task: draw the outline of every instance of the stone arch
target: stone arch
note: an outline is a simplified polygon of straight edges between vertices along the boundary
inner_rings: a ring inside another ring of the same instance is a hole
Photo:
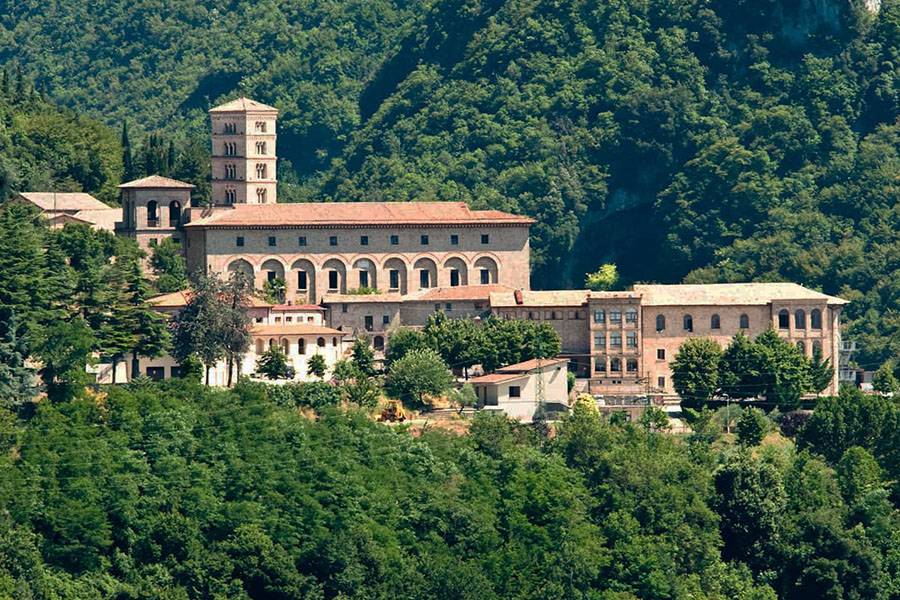
[[[355,272],[356,278],[350,283],[350,287],[361,287],[378,288],[376,261],[368,256],[358,257],[353,263],[352,267]]]
[[[465,286],[469,284],[468,279],[468,264],[460,257],[454,256],[446,259],[443,265],[444,276],[443,281],[444,285],[455,286]]]
[[[147,204],[147,217],[148,225],[159,220],[159,211],[158,202],[154,200],[150,200]]]
[[[290,343],[289,339],[285,338],[284,337],[281,341],[282,350],[286,355],[290,355]]]
[[[425,289],[437,286],[437,265],[433,259],[426,257],[422,257],[417,259],[413,265],[413,268],[416,273],[416,285],[417,289]]]
[[[246,279],[247,281],[252,283],[254,279],[254,269],[250,262],[242,258],[238,258],[229,263],[227,270],[229,276],[236,274]]]
[[[499,270],[497,261],[493,258],[489,256],[483,256],[475,261],[474,266],[475,270],[478,274],[477,282],[481,284],[494,284],[498,283]]]
[[[790,312],[786,309],[781,309],[778,314],[778,329],[788,329],[790,326]]]
[[[373,339],[373,347],[375,351],[383,351],[385,346],[384,337],[377,334]]]
[[[315,303],[317,298],[316,293],[316,267],[309,259],[299,259],[294,261],[291,267],[291,275],[288,284],[288,290],[295,290],[297,297],[305,297],[309,303]]]
[[[383,262],[382,270],[386,275],[387,281],[384,287],[392,291],[398,291],[402,294],[406,294],[408,285],[408,275],[409,265],[405,260],[399,257],[391,257]],[[392,276],[391,271],[397,271],[396,282],[391,282]],[[396,283],[396,286],[391,284]]]
[[[298,354],[301,355],[305,355],[306,353],[306,342],[305,338],[299,338],[298,341]]]
[[[262,339],[257,338],[255,346],[256,346],[256,354],[258,355],[262,355],[265,351],[265,341]]]
[[[806,329],[806,312],[802,309],[797,309],[795,312],[795,329]]]
[[[322,268],[325,277],[324,288],[333,293],[338,293],[345,294],[347,290],[347,271],[346,264],[341,260],[337,258],[330,258],[323,263]]]
[[[169,209],[169,227],[176,227],[180,224],[181,220],[182,204],[177,200],[172,200],[169,204],[168,211]]]
[[[285,270],[284,265],[279,259],[273,258],[269,258],[262,263],[260,267],[260,272],[263,279],[260,283],[260,287],[266,281],[270,281],[277,278],[284,279],[285,277]]]

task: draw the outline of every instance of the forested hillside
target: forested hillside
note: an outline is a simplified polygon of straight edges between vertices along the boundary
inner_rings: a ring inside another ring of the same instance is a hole
[[[200,181],[208,174],[196,157],[208,143],[205,110],[214,103],[244,93],[281,109],[282,200],[457,199],[534,216],[534,285],[541,287],[576,286],[601,263],[616,262],[626,281],[788,279],[851,298],[849,336],[859,340],[864,364],[878,363],[900,352],[897,243],[900,112],[900,3],[886,0],[877,16],[850,0],[787,1],[617,0],[433,0],[420,5],[388,0],[307,2],[274,0],[268,2],[76,0],[65,3],[0,0],[0,63],[24,66],[26,77],[53,100],[119,128],[127,118],[135,149],[172,143],[176,154],[192,157],[179,175]]]

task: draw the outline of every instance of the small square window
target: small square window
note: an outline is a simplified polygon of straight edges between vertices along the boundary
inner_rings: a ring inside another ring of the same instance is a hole
[[[429,241],[429,236],[427,235],[421,235],[421,244],[424,245],[428,245]]]
[[[274,236],[269,236],[268,239],[268,246],[271,247],[275,247],[276,245],[276,237]]]
[[[665,349],[657,349],[657,359],[660,360],[665,360]]]
[[[390,322],[390,316],[388,315],[383,315],[383,321],[382,319],[383,325],[388,325]]]
[[[521,397],[521,387],[519,386],[510,386],[509,389],[509,397],[512,398],[517,398]]]
[[[244,237],[242,236],[238,236],[236,239],[236,246],[239,247],[243,247],[244,245]]]
[[[454,234],[453,233],[450,237],[450,243],[455,246],[459,244],[459,239],[458,235]]]
[[[441,308],[439,303],[435,303],[434,306],[434,310],[435,312],[439,312]]]
[[[399,245],[399,236],[397,235],[391,235],[390,238],[390,244],[393,245]]]
[[[367,235],[364,235],[360,237],[360,245],[365,246],[367,246],[369,242],[369,239]]]
[[[330,236],[329,239],[329,245],[332,246],[337,246],[338,244],[338,237],[336,236]]]
[[[298,238],[298,246],[303,247],[307,246],[307,239],[305,236],[301,236],[299,237]]]
[[[449,302],[445,304],[445,311],[449,312],[450,311],[452,310],[452,303],[449,303]]]
[[[666,381],[665,377],[658,377],[658,387],[661,388],[665,388]]]
[[[347,313],[348,311],[348,304],[344,303],[342,305],[342,313]]]
[[[489,244],[489,234],[482,234],[481,237],[481,243],[484,244]]]

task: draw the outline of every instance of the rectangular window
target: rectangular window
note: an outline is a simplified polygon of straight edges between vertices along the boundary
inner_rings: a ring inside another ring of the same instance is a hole
[[[384,326],[389,325],[390,321],[390,315],[383,315],[383,317],[382,322]]]
[[[342,313],[347,313],[348,311],[348,305],[347,303],[343,303],[341,309],[342,307]]]
[[[374,327],[373,322],[373,316],[367,314],[364,318],[364,324],[365,330],[370,332],[373,331]]]
[[[605,323],[606,318],[604,309],[594,309],[593,315],[593,319],[594,323]]]
[[[389,270],[389,285],[390,289],[399,289],[399,270]]]
[[[276,237],[274,236],[269,236],[268,239],[268,246],[271,247],[275,247],[276,245]]]
[[[280,316],[276,316],[274,320],[276,324],[280,324],[282,319],[281,318]]]
[[[274,271],[267,271],[267,280],[271,282],[277,279],[277,273]]]
[[[390,244],[393,245],[399,245],[399,236],[397,235],[391,235],[390,238]]]
[[[244,245],[244,237],[242,236],[238,236],[236,239],[236,246],[239,247],[243,247]]]
[[[618,309],[611,309],[609,315],[609,319],[610,323],[621,323],[622,317],[621,311]]]
[[[666,355],[665,350],[666,349],[657,349],[657,360],[665,360]]]
[[[426,288],[430,287],[429,271],[426,269],[422,269],[420,272],[420,288]]]
[[[147,377],[153,380],[158,381],[165,379],[165,367],[146,367],[146,373]]]
[[[298,246],[303,247],[307,246],[307,239],[305,236],[301,236],[299,237],[298,238]]]
[[[421,245],[428,245],[429,241],[429,236],[427,235],[421,235],[420,239],[421,243]]]
[[[369,279],[368,275],[369,275],[368,271],[362,270],[359,273],[359,283],[360,287],[369,287]]]
[[[520,398],[521,396],[521,390],[520,386],[510,386],[509,389],[509,397],[512,398]]]
[[[434,306],[434,310],[435,312],[439,312],[440,310],[440,305],[439,303],[435,303]]]
[[[450,312],[452,309],[452,303],[449,303],[449,302],[445,304],[445,311]]]
[[[626,346],[629,348],[637,348],[637,332],[629,332],[626,336]]]
[[[625,315],[626,323],[637,323],[637,309],[627,309]]]
[[[360,238],[360,245],[363,246],[367,246],[369,242],[369,239],[367,235],[362,235]]]
[[[658,387],[661,388],[665,388],[666,386],[666,381],[665,377],[660,376],[662,377],[658,377]]]
[[[481,244],[485,245],[488,244],[489,244],[489,234],[482,234],[481,237]]]
[[[308,286],[307,275],[307,271],[298,271],[297,275],[298,281],[298,291],[306,291]]]
[[[488,269],[480,269],[480,281],[483,286],[491,283],[490,271]]]
[[[606,345],[606,335],[603,333],[594,333],[594,344],[595,348],[601,349],[605,349]]]
[[[459,271],[455,269],[451,269],[450,274],[450,285],[454,287],[460,285]]]
[[[455,246],[459,244],[459,239],[458,235],[454,234],[451,234],[450,239],[450,244]]]
[[[594,364],[594,368],[595,372],[599,372],[604,373],[606,372],[606,362],[604,358],[595,358]]]
[[[622,348],[622,338],[620,333],[611,333],[609,337],[610,345],[611,348]]]
[[[182,370],[180,366],[172,366],[174,367],[170,367],[171,377],[173,378],[177,378],[182,377]]]
[[[332,290],[337,290],[339,285],[339,275],[338,271],[334,270],[330,270],[328,273],[329,289]]]
[[[329,245],[332,246],[337,246],[338,244],[338,237],[336,236],[330,236],[329,239]]]

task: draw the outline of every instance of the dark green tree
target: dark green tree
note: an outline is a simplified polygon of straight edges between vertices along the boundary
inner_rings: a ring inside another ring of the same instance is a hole
[[[716,341],[708,338],[691,338],[682,343],[671,365],[673,386],[681,398],[681,405],[683,409],[690,409],[695,412],[702,410],[717,393],[719,388],[719,375],[723,353],[722,349]],[[693,414],[686,411],[687,416]]]
[[[280,347],[276,345],[271,347],[263,353],[257,361],[256,366],[256,371],[270,379],[283,379],[288,377],[288,357]]]
[[[316,377],[322,379],[326,373],[327,367],[324,356],[320,354],[314,354],[309,359],[307,363],[307,375]]]
[[[91,328],[81,316],[75,316],[70,322],[58,321],[52,323],[42,329],[34,349],[34,354],[40,362],[39,373],[46,389],[47,394],[51,401],[57,402],[70,401],[83,391],[90,378],[86,368],[93,360],[92,354],[97,345]]]
[[[204,364],[206,385],[209,385],[210,371],[226,354],[222,332],[225,325],[227,306],[221,301],[222,283],[215,277],[199,273],[192,285],[187,304],[175,317],[171,324],[172,342],[172,355],[180,363],[194,355]]]
[[[772,428],[772,423],[763,411],[754,407],[747,407],[741,413],[736,426],[738,442],[743,446],[748,447],[758,446]]]
[[[156,277],[154,284],[159,293],[168,293],[183,290],[188,287],[188,279],[185,259],[182,254],[181,244],[177,243],[170,237],[164,237],[151,251],[150,264]]]
[[[351,350],[352,358],[352,362],[355,367],[363,376],[369,377],[375,374],[374,360],[374,352],[371,345],[370,337],[366,335],[361,335],[354,343]]]
[[[428,349],[410,351],[402,358],[392,363],[388,375],[386,390],[390,395],[416,408],[424,407],[426,397],[434,397],[446,392],[454,380],[447,365],[435,351]]]
[[[16,406],[30,401],[37,396],[38,388],[35,369],[27,366],[26,361],[29,355],[29,350],[26,338],[17,322],[15,315],[9,308],[0,309],[0,404]]]

